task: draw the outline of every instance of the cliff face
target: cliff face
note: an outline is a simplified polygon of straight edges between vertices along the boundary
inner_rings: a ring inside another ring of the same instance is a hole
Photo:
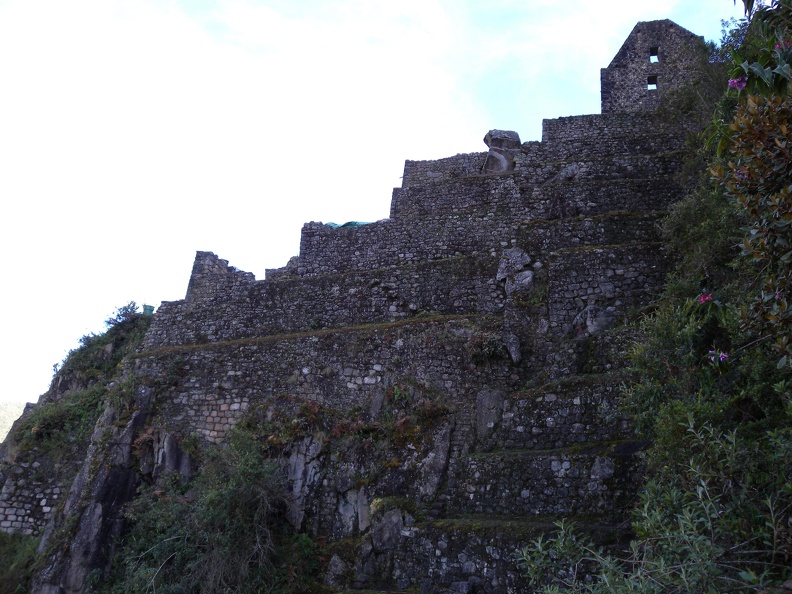
[[[174,472],[189,480],[198,464],[182,443],[222,444],[236,424],[252,419],[269,425],[270,456],[282,461],[288,480],[288,519],[295,528],[331,543],[326,583],[343,588],[419,588],[423,591],[523,592],[513,552],[561,517],[574,518],[605,542],[614,542],[640,482],[640,443],[633,440],[626,420],[601,412],[612,409],[623,380],[623,350],[630,339],[625,320],[658,293],[670,264],[657,243],[656,221],[684,191],[675,178],[682,165],[686,122],[668,120],[640,102],[620,111],[616,103],[604,114],[545,120],[542,141],[522,143],[514,132],[491,131],[485,139],[490,151],[434,161],[406,162],[402,187],[394,190],[390,219],[367,225],[337,228],[310,222],[303,227],[300,256],[260,281],[206,251],[197,254],[185,301],[162,303],[137,353],[128,359],[95,427],[75,480],[45,494],[48,504],[24,508],[31,483],[20,482],[19,462],[7,455],[0,509],[0,529],[45,534],[35,592],[83,592],[89,572],[106,567],[112,539],[124,533],[123,504],[134,498],[141,480],[156,483]],[[662,61],[700,56],[701,41],[668,21],[640,24],[610,67],[613,85],[628,85],[631,73],[658,54]],[[29,510],[20,524],[13,511]]]

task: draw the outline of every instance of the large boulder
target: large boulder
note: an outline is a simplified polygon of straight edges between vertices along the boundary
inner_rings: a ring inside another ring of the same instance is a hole
[[[595,335],[608,329],[614,325],[616,321],[616,317],[613,311],[594,305],[590,305],[585,308],[573,319],[572,326],[572,331],[575,338],[584,338],[588,336]]]
[[[484,165],[483,172],[491,174],[506,173],[513,171],[515,166],[515,156],[520,153],[521,147],[521,142],[518,134],[513,131],[495,130],[491,130],[484,136],[484,142],[490,148]]]

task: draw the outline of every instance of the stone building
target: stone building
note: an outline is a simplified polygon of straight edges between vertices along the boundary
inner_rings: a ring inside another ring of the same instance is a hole
[[[691,84],[707,59],[707,50],[702,37],[697,36],[668,19],[648,22],[638,22],[608,67],[601,70],[601,109],[603,114],[619,112],[651,111],[658,108],[663,98]]]

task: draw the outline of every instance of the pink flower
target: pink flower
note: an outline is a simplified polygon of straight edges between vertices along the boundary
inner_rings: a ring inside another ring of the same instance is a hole
[[[728,82],[729,87],[741,90],[745,88],[747,83],[747,77],[743,76],[736,79],[730,79]]]
[[[710,350],[708,353],[708,359],[714,363],[717,357],[718,362],[722,362],[728,359],[729,357],[728,353],[718,351],[714,350]]]
[[[698,303],[702,304],[713,300],[712,293],[702,293],[702,294],[698,296],[697,301],[698,299]]]

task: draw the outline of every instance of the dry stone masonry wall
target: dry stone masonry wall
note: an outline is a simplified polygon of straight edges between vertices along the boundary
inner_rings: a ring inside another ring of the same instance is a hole
[[[703,56],[701,39],[668,21],[638,24],[610,66],[603,70],[603,114],[545,120],[542,141],[521,143],[517,133],[493,129],[484,137],[489,151],[405,164],[402,187],[394,190],[390,218],[367,225],[336,228],[314,221],[303,226],[299,256],[259,281],[208,251],[197,253],[185,300],[162,303],[140,349],[127,368],[147,403],[121,432],[132,445],[135,431],[146,431],[146,453],[138,455],[138,473],[153,482],[173,471],[187,477],[195,470],[178,443],[191,435],[203,443],[222,443],[234,426],[248,416],[270,424],[274,433],[264,440],[285,463],[290,495],[288,517],[294,527],[329,542],[326,583],[337,588],[419,588],[421,592],[526,592],[512,553],[561,517],[575,517],[602,541],[613,541],[640,484],[642,444],[633,440],[626,420],[612,412],[624,377],[622,345],[631,331],[622,322],[659,292],[670,263],[658,244],[657,223],[664,210],[686,191],[676,177],[683,166],[686,123],[661,117],[651,110]],[[17,481],[25,496],[5,487],[0,498],[0,530],[41,530],[47,518],[42,515],[24,525],[9,511],[37,505],[38,492]],[[659,92],[649,93],[644,79],[656,73]],[[45,581],[55,589],[60,570],[51,569]],[[94,525],[113,515],[95,507]],[[116,456],[130,469],[130,453]],[[56,498],[42,487],[39,500]]]
[[[0,491],[0,531],[11,533],[19,533],[27,535],[38,535],[42,528],[51,517],[54,510],[67,490],[65,486],[55,481],[49,476],[41,476],[39,461],[20,463],[12,467],[8,476],[0,472],[0,481],[3,485]]]

